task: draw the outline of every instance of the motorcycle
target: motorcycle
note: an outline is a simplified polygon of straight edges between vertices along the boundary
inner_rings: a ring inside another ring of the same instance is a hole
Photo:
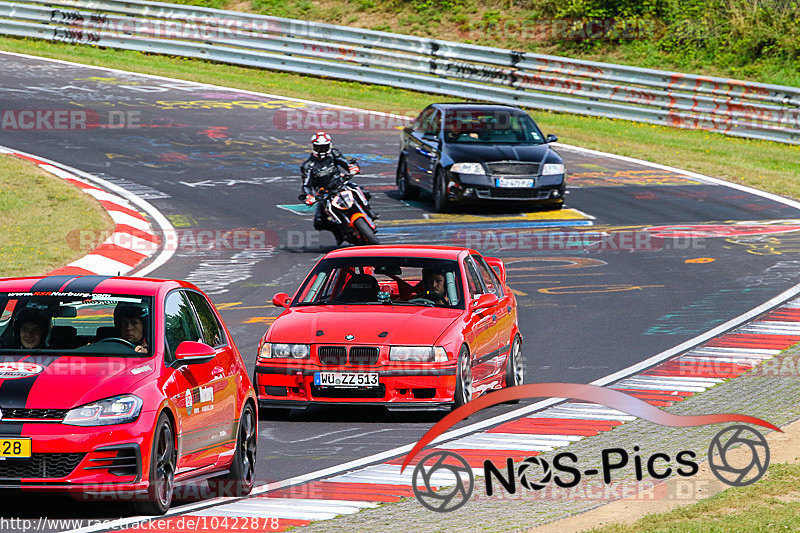
[[[359,173],[360,169],[355,159],[350,158],[348,172],[339,175],[339,179],[332,183],[329,189],[320,189],[316,197],[316,201],[325,201],[324,210],[329,220],[342,228],[345,241],[355,245],[376,245],[381,243],[374,233],[378,232],[369,207],[370,191],[362,188],[351,181],[355,175]],[[306,195],[299,195],[300,200],[306,199]]]

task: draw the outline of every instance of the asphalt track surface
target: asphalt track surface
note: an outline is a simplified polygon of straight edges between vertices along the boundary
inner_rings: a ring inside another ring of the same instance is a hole
[[[588,383],[672,347],[757,306],[796,283],[798,262],[787,259],[800,245],[793,233],[747,237],[740,221],[763,223],[798,218],[797,210],[768,198],[616,159],[560,148],[570,176],[567,207],[577,209],[567,221],[560,215],[533,211],[521,217],[518,207],[497,207],[444,216],[431,214],[429,202],[403,203],[393,188],[399,133],[390,118],[351,111],[330,116],[366,127],[330,130],[337,148],[361,161],[362,175],[357,181],[373,190],[373,207],[381,214],[379,235],[384,243],[466,244],[507,261],[510,286],[517,292],[526,361],[526,382],[567,381]],[[31,132],[0,128],[0,144],[58,161],[118,184],[148,200],[170,219],[183,238],[172,260],[150,276],[188,279],[207,291],[219,308],[251,370],[258,340],[278,311],[270,302],[276,292],[292,293],[317,259],[334,245],[329,233],[316,242],[309,213],[297,212],[300,162],[307,156],[309,136],[318,128],[310,116],[327,107],[238,91],[2,54],[0,110],[85,110],[102,124],[126,122],[128,127],[57,131],[46,126]],[[339,409],[332,407],[275,415],[261,421],[257,475],[260,484],[311,472],[416,441],[442,415],[388,414],[381,409]],[[0,516],[101,518],[121,516],[118,507],[71,502],[59,497],[28,497],[3,504]],[[717,223],[723,232],[740,225],[728,238],[656,238],[652,226],[681,226]],[[251,236],[239,242],[223,239],[209,247],[208,231],[230,236],[235,228]],[[497,406],[470,418],[470,423],[506,412],[511,406]],[[597,251],[598,230],[615,235]]]

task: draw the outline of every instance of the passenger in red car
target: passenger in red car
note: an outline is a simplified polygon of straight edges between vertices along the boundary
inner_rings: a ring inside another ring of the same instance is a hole
[[[121,338],[129,342],[135,346],[135,351],[139,353],[146,353],[148,350],[148,345],[145,333],[147,326],[147,309],[142,307],[131,305],[120,304],[115,308],[114,315],[114,322]]]

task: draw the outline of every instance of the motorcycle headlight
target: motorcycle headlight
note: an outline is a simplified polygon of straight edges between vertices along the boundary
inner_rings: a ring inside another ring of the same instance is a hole
[[[63,423],[68,425],[83,426],[99,426],[129,423],[135,421],[139,416],[143,403],[142,399],[134,395],[127,394],[106,399],[71,409],[64,418]]]
[[[306,344],[273,343],[265,343],[261,351],[260,357],[265,358],[287,358],[302,359],[310,357],[310,345]],[[270,344],[270,348],[265,349],[264,346],[268,345]]]
[[[553,175],[564,174],[565,169],[563,164],[554,164],[550,163],[548,164],[544,164],[542,168],[542,175]]]
[[[486,175],[483,167],[480,163],[474,162],[467,162],[465,163],[457,163],[453,164],[450,168],[451,172],[467,174],[482,175]]]
[[[390,346],[390,360],[394,361],[417,362],[442,362],[447,361],[447,355],[444,347],[420,346]]]
[[[333,205],[339,209],[344,210],[349,209],[353,205],[354,199],[353,195],[351,191],[343,191],[336,195],[336,197],[332,200]]]

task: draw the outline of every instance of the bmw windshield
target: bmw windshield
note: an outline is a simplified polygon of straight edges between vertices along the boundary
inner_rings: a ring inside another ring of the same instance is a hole
[[[543,144],[545,140],[542,133],[531,118],[525,113],[510,111],[467,109],[449,110],[445,118],[444,135],[446,143],[465,144]]]
[[[440,307],[464,309],[460,267],[458,261],[415,257],[348,257],[322,260],[305,280],[292,304],[294,306],[359,304],[366,305],[386,305]]]
[[[55,351],[61,354],[125,356],[146,357],[152,353],[152,298],[144,296],[84,293],[32,292],[0,293],[0,355],[51,353]]]

